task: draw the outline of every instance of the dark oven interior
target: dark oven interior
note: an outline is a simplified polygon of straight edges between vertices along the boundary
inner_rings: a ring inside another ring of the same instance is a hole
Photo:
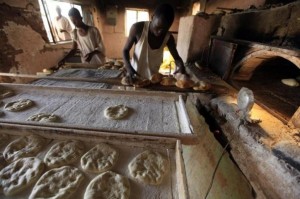
[[[300,87],[294,87],[288,86],[282,83],[281,79],[287,79],[291,78],[296,79],[300,82],[300,69],[288,60],[279,57],[275,57],[270,59],[264,60],[260,65],[256,67],[251,78],[247,81],[231,79],[229,81],[235,88],[239,89],[243,87],[246,87],[252,90],[256,99],[257,103],[259,104],[277,116],[277,117],[285,122],[288,122],[300,105]]]

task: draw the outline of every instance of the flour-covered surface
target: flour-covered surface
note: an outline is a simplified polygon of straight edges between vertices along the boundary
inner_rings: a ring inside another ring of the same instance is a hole
[[[121,72],[122,71],[116,70],[109,70],[87,69],[82,69],[78,68],[76,69],[62,69],[51,75],[51,77],[69,77],[76,78],[74,77],[83,78],[93,78],[93,79],[97,78],[101,79],[102,78],[116,78],[120,76]],[[107,89],[112,87],[113,86],[105,83],[86,82],[82,81],[77,81],[55,80],[45,79],[41,79],[35,81],[31,83],[32,85],[47,86],[65,87],[80,88],[105,88]]]
[[[154,199],[152,198],[161,199],[179,199],[179,192],[181,189],[179,181],[183,181],[186,179],[178,179],[177,172],[177,165],[180,164],[176,158],[175,155],[177,149],[176,144],[176,140],[171,138],[166,139],[166,142],[173,143],[166,146],[159,144],[159,140],[152,139],[153,144],[145,136],[145,140],[141,139],[137,142],[132,142],[123,140],[120,138],[105,140],[105,138],[95,137],[90,137],[72,135],[64,132],[49,130],[45,130],[41,131],[28,128],[15,130],[19,128],[10,128],[6,129],[2,127],[0,131],[0,135],[5,133],[9,135],[9,139],[8,143],[16,139],[22,135],[34,133],[39,134],[50,140],[49,144],[44,147],[35,157],[37,157],[43,161],[44,157],[47,152],[54,144],[64,140],[78,140],[82,141],[86,152],[99,143],[105,143],[119,151],[120,155],[114,167],[110,171],[120,174],[129,179],[131,190],[130,199]],[[148,185],[138,182],[131,178],[128,169],[128,165],[133,158],[146,150],[152,150],[159,153],[168,158],[169,164],[168,174],[164,178],[161,184],[156,186]],[[79,186],[80,188],[69,198],[76,199],[82,199],[87,186],[92,179],[98,175],[82,170],[79,158],[78,161],[69,165],[79,169],[84,175],[83,183]],[[11,199],[19,199],[28,198],[36,181],[25,190],[15,195],[8,197],[0,193],[0,198]],[[51,169],[51,168],[45,166],[44,173]],[[0,152],[1,154],[6,146],[0,147]]]
[[[0,110],[5,112],[5,116],[0,118],[0,122],[19,123],[23,124],[62,127],[84,129],[99,130],[109,132],[118,132],[136,134],[159,135],[191,135],[188,116],[186,112],[184,103],[179,94],[171,93],[147,92],[90,89],[80,89],[23,85],[0,84],[0,88],[6,88],[12,90],[17,94],[11,97],[3,99],[5,104],[18,99],[29,99],[34,102],[34,106],[21,112],[16,113],[5,111],[2,106]],[[106,118],[103,111],[108,107],[116,105],[124,105],[130,108],[130,113],[126,118],[119,120],[111,120]],[[30,116],[39,113],[45,113],[57,115],[61,118],[60,123],[42,123],[27,121]]]

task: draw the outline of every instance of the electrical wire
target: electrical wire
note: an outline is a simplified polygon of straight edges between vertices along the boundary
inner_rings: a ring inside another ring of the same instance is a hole
[[[209,187],[204,198],[205,199],[207,199],[207,197],[209,194],[212,187],[215,175],[218,167],[221,161],[224,154],[225,154],[226,150],[233,138],[232,139],[228,141],[228,142],[223,149],[221,156],[220,156],[215,168],[211,179]]]

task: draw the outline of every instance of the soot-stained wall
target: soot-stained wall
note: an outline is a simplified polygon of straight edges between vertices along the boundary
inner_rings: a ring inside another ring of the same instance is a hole
[[[51,46],[48,41],[41,17],[38,0],[20,0],[4,1],[0,0],[0,44],[1,48],[0,55],[0,72],[10,72],[32,74],[42,70],[44,68],[48,68],[56,64],[59,59],[63,56],[65,45],[55,46]]]

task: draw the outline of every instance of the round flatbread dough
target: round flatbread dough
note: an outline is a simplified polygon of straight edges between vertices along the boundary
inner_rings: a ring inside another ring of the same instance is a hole
[[[106,199],[110,198],[121,199],[129,199],[130,193],[130,185],[129,180],[125,177],[116,173],[109,171],[99,175],[92,180],[87,187],[87,188],[84,195],[84,199]]]
[[[41,177],[35,185],[29,197],[29,199],[35,199],[39,198],[64,199],[70,198],[74,192],[78,189],[81,183],[84,178],[84,176],[80,170],[74,167],[66,166],[58,168],[56,168],[48,171],[44,174]]]
[[[26,120],[29,121],[44,122],[59,122],[60,120],[59,116],[53,114],[39,113],[40,114],[36,114],[31,116]]]
[[[28,135],[30,136],[25,136],[15,140],[10,143],[5,149],[3,153],[4,157],[8,162],[12,162],[16,160],[24,157],[28,157],[37,155],[41,150],[47,143],[50,140],[48,140],[37,135]]]
[[[4,108],[5,110],[15,112],[24,110],[28,108],[29,108],[34,105],[34,102],[32,100],[26,99],[20,99],[20,100],[12,102],[7,103]]]
[[[175,83],[176,87],[177,87],[185,89],[193,87],[195,84],[192,80],[188,79],[189,80],[177,80],[176,85]]]
[[[176,79],[175,78],[170,76],[171,77],[166,77],[162,78],[162,81],[160,83],[161,85],[166,86],[171,86],[175,85],[176,81]]]
[[[104,172],[110,169],[115,165],[119,155],[118,151],[107,144],[102,143],[97,145],[82,156],[81,161],[81,167],[86,171],[94,173],[99,173]]]
[[[153,74],[150,79],[151,83],[154,84],[160,83],[162,81],[163,75],[159,73],[155,73],[157,74]]]
[[[146,151],[138,155],[132,160],[128,166],[129,171],[131,176],[138,181],[142,182],[146,184],[154,185],[158,185],[161,184],[169,168],[169,164],[168,160],[159,153],[158,152],[150,151]]]
[[[130,108],[126,106],[122,105],[116,105],[118,106],[113,106],[106,108],[104,112],[104,116],[109,119],[118,120],[123,119],[129,115]]]
[[[14,94],[14,92],[10,90],[2,89],[0,91],[0,99],[13,96]]]
[[[61,141],[61,142],[54,144],[47,153],[44,158],[44,162],[47,166],[51,168],[55,167],[59,167],[64,165],[68,165],[74,163],[78,160],[79,160],[84,151],[84,144],[78,141]]]
[[[134,82],[133,86],[139,88],[141,88],[149,86],[151,83],[151,81],[147,79],[138,79]]]
[[[295,79],[282,79],[281,82],[286,85],[292,87],[298,87],[299,85],[298,81]]]
[[[3,192],[5,196],[10,196],[20,192],[27,188],[29,186],[37,180],[41,175],[44,169],[44,164],[37,158],[31,157],[27,157],[29,158],[22,158],[8,165],[0,171],[0,192]]]

